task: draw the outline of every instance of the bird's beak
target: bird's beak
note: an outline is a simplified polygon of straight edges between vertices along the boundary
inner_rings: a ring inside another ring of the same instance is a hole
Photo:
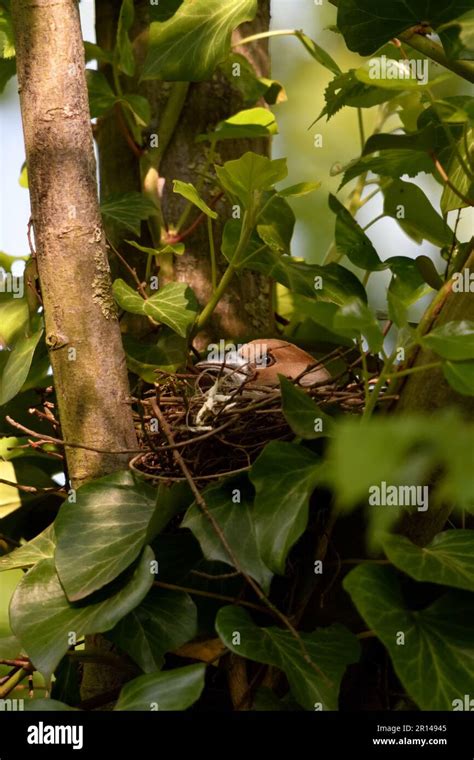
[[[249,369],[248,360],[244,359],[236,352],[228,352],[223,362],[206,360],[198,362],[195,366],[202,371],[207,371],[216,377],[223,376],[229,377],[230,380],[237,385],[239,385],[248,380],[252,373]]]

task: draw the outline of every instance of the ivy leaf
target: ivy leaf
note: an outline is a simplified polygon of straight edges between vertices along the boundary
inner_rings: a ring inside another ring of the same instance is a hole
[[[458,18],[440,26],[437,31],[448,57],[452,59],[457,59],[474,60],[474,11],[470,10]]]
[[[140,233],[140,223],[158,212],[153,202],[143,196],[141,193],[132,191],[124,194],[113,194],[101,202],[101,212],[104,217],[122,225],[138,236]]]
[[[443,373],[445,378],[453,389],[461,395],[474,396],[474,361],[464,361],[460,362],[444,361],[442,367]]]
[[[433,329],[427,334],[422,337],[420,341],[423,346],[432,350],[444,359],[448,359],[454,361],[460,361],[470,359],[474,359],[474,322],[467,320],[460,321],[451,321]]]
[[[28,336],[20,337],[15,344],[13,349],[9,355],[2,372],[0,386],[0,405],[5,404],[18,394],[27,379],[31,366],[36,348],[43,333],[43,328]]]
[[[335,239],[338,252],[346,255],[351,262],[360,268],[371,271],[379,271],[387,268],[387,264],[381,261],[372,243],[348,210],[343,205],[334,195],[330,194],[329,199],[329,205],[331,209],[336,215]]]
[[[360,646],[355,636],[342,626],[338,624],[309,633],[299,634],[316,670],[311,667],[304,658],[299,644],[288,630],[275,627],[262,628],[256,625],[244,609],[233,606],[220,608],[216,620],[216,629],[221,639],[230,651],[247,658],[279,668],[287,676],[291,691],[296,700],[307,710],[314,710],[319,703],[324,710],[337,710],[340,684],[347,666],[358,660],[360,653]],[[239,644],[235,643],[235,632],[239,632]]]
[[[165,653],[174,650],[194,637],[197,632],[197,608],[189,595],[159,588],[152,588],[142,603],[121,620],[107,636],[111,640],[131,657],[146,674],[161,669]]]
[[[313,58],[315,60],[334,74],[338,75],[342,73],[340,68],[331,56],[320,46],[305,34],[299,30],[296,35],[305,48]]]
[[[278,127],[274,114],[268,109],[260,107],[253,108],[241,111],[225,120],[218,123],[214,131],[209,134],[200,135],[196,138],[196,142],[201,142],[205,140],[211,140],[215,142],[228,139],[238,139],[264,137],[270,137],[278,133]]]
[[[232,87],[236,87],[242,94],[244,107],[249,107],[253,105],[262,98],[270,105],[278,104],[287,100],[286,94],[282,84],[280,82],[263,77],[258,77],[255,70],[250,62],[241,54],[233,53],[219,66],[228,80]],[[199,136],[198,140],[204,139]]]
[[[3,93],[6,86],[10,79],[14,77],[16,73],[16,58],[0,58],[0,94]]]
[[[255,191],[271,190],[274,184],[286,178],[287,174],[286,158],[272,160],[264,156],[251,152],[247,152],[238,159],[226,162],[223,166],[215,166],[218,179],[223,188],[232,195],[238,198],[247,209],[253,205]]]
[[[198,700],[204,687],[205,665],[197,664],[164,672],[140,676],[127,684],[123,687],[114,709],[118,711],[166,711],[185,710]]]
[[[144,313],[152,318],[156,321],[167,325],[177,333],[180,337],[186,337],[188,330],[194,322],[197,311],[197,302],[192,290],[186,283],[176,282],[172,282],[167,284],[155,294],[142,303],[144,303]]]
[[[88,41],[84,41],[85,59],[87,63],[93,60],[96,60],[102,63],[113,63],[113,54],[111,50],[106,50],[100,46],[94,43]]]
[[[386,261],[392,273],[392,277],[389,286],[387,296],[390,318],[399,326],[405,326],[407,323],[407,313],[408,307],[430,291],[429,287],[426,283],[415,260],[401,256],[391,257]]]
[[[22,568],[28,568],[33,566],[38,562],[44,559],[49,559],[53,557],[56,543],[54,525],[51,525],[37,536],[8,554],[0,558],[0,571]]]
[[[120,11],[117,27],[117,32],[115,52],[115,58],[118,66],[122,72],[129,76],[133,76],[135,69],[135,64],[132,45],[129,36],[129,31],[133,23],[134,17],[134,4],[133,0],[123,0]]]
[[[75,633],[78,639],[82,635],[107,631],[141,602],[151,587],[154,577],[150,570],[150,564],[155,556],[147,546],[130,576],[122,579],[109,596],[82,606],[70,604],[65,594],[55,568],[53,559],[43,559],[23,577],[15,591],[10,604],[10,618],[12,629],[38,670],[48,680],[68,649],[71,632]]]
[[[179,337],[169,328],[163,327],[160,331],[158,341],[151,343],[138,342],[131,336],[123,335],[123,341],[127,359],[127,365],[130,370],[150,384],[156,382],[156,370],[161,369],[167,372],[175,372],[186,363],[186,340]]]
[[[472,637],[472,628],[474,624],[474,607],[472,594],[457,591],[446,594],[429,607],[414,611],[406,609],[394,569],[366,564],[358,567],[347,575],[343,584],[370,629],[374,631],[388,649],[396,672],[405,689],[421,710],[452,710],[454,700],[469,692],[474,678],[474,647]],[[400,634],[404,634],[404,646],[400,645]]]
[[[246,493],[239,486],[242,502],[234,503],[232,499],[232,486],[225,485],[208,488],[205,492],[205,499],[210,511],[223,531],[231,547],[238,559],[244,571],[256,580],[267,592],[271,583],[272,574],[264,564],[261,558],[257,541],[253,510]],[[224,562],[229,564],[231,560],[214,531],[209,521],[194,502],[187,512],[182,522],[182,526],[190,529],[199,542],[205,559]]]
[[[112,288],[114,297],[120,307],[128,312],[144,316],[144,301],[143,297],[123,280],[119,278],[114,281]]]
[[[458,529],[456,530],[447,530],[437,535],[429,545],[421,547],[414,544],[408,539],[401,535],[388,535],[383,542],[383,547],[388,559],[397,567],[418,581],[441,584],[474,592],[474,530]]]
[[[334,318],[334,328],[352,337],[362,335],[366,338],[369,348],[372,353],[378,353],[381,349],[383,345],[383,335],[381,329],[375,316],[368,306],[355,298],[348,301],[340,307]]]
[[[290,197],[300,197],[308,194],[313,192],[321,186],[321,182],[303,182],[278,190],[278,195],[283,198]]]
[[[324,93],[326,104],[320,114],[315,121],[326,115],[328,120],[340,110],[343,106],[347,106],[361,108],[368,108],[390,100],[399,94],[401,90],[389,90],[372,85],[368,85],[361,82],[356,78],[354,69],[347,72],[338,74],[328,85]]]
[[[135,119],[136,124],[140,127],[145,127],[150,123],[151,117],[151,110],[149,101],[143,96],[136,94],[125,94],[124,96],[117,99],[117,103],[118,101],[131,111]]]
[[[380,47],[390,40],[397,37],[404,31],[419,24],[423,21],[435,28],[439,25],[457,17],[472,8],[468,0],[454,0],[448,4],[434,4],[429,0],[412,0],[409,4],[402,0],[390,0],[384,5],[383,14],[376,0],[339,0],[338,5],[337,25],[343,35],[349,49],[358,53],[363,56],[371,55]]]
[[[453,150],[449,163],[447,166],[446,171],[450,179],[450,183],[456,188],[457,192],[455,192],[446,184],[444,188],[440,203],[441,210],[443,214],[447,214],[449,211],[466,207],[468,204],[459,197],[459,192],[468,198],[472,198],[474,194],[474,180],[465,172],[464,168],[459,159],[457,152]],[[467,146],[473,145],[474,139],[474,129],[471,127],[467,129],[465,139],[461,138],[457,143],[458,151],[464,162],[469,167],[471,159]]]
[[[309,500],[319,477],[319,458],[307,449],[288,442],[271,441],[264,449],[252,466],[249,477],[256,490],[256,494],[253,514],[259,553],[266,565],[275,573],[284,575],[287,554],[307,527]]]
[[[95,70],[87,69],[86,73],[89,101],[90,112],[91,118],[100,117],[109,111],[114,105],[117,99],[104,74]]]
[[[74,711],[79,711],[78,709],[58,700],[50,698],[35,698],[26,701],[24,709],[30,712],[37,712],[49,711],[53,712]]]
[[[146,483],[135,478],[129,470],[111,474],[86,484],[77,490],[76,503],[63,503],[55,522],[57,545],[55,559],[57,571],[63,587],[70,601],[75,601],[83,599],[112,581],[137,558],[146,542],[148,526],[157,506],[156,490]]]
[[[423,191],[414,184],[396,178],[384,190],[384,214],[388,215],[395,219],[403,230],[418,243],[427,240],[437,246],[451,245],[453,235],[452,231],[443,219],[435,210]]]
[[[444,283],[435,266],[432,259],[427,256],[422,255],[417,257],[415,260],[415,265],[423,279],[433,290],[440,290]]]
[[[201,197],[195,187],[190,183],[183,182],[179,180],[173,180],[173,191],[185,198],[196,206],[211,219],[216,219],[219,215],[214,211],[213,211]]]
[[[397,180],[401,175],[406,175],[414,177],[421,172],[432,173],[433,169],[433,162],[427,153],[420,151],[416,151],[410,148],[402,148],[400,149],[389,149],[385,150],[378,156],[366,155],[351,164],[345,172],[338,191],[354,178],[369,171],[378,175],[390,177]]]
[[[281,390],[283,413],[288,423],[296,435],[308,440],[319,438],[329,435],[333,422],[330,416],[321,411],[318,406],[308,394],[291,382],[284,375],[279,375],[280,386]],[[315,429],[317,423],[321,424],[322,430]]]
[[[257,11],[257,0],[228,0],[224,3],[220,0],[185,0],[173,16],[165,22],[151,22],[148,52],[143,68],[142,79],[159,79],[167,81],[201,81],[210,79],[217,65],[226,58],[230,50],[232,31],[242,23],[253,19]]]

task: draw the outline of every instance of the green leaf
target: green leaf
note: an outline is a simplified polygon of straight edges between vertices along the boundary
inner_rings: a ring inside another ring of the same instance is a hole
[[[432,259],[427,256],[422,255],[417,257],[415,260],[415,265],[423,279],[430,287],[436,290],[440,290],[444,283],[435,266]]]
[[[270,105],[274,105],[286,101],[287,97],[283,86],[280,82],[263,77],[258,77],[254,68],[247,58],[240,54],[233,53],[219,66],[233,88],[237,88],[241,93],[243,97],[243,106],[247,108],[253,105],[262,98]],[[199,136],[198,140],[203,139]]]
[[[116,45],[114,55],[116,63],[122,72],[129,76],[133,76],[135,69],[135,64],[132,45],[129,36],[129,31],[133,23],[134,17],[134,0],[123,0],[120,11],[117,27]]]
[[[356,78],[365,84],[371,85],[390,90],[416,90],[436,84],[449,76],[448,74],[440,75],[434,80],[429,81],[423,70],[420,71],[417,66],[417,61],[415,58],[411,66],[411,62],[402,58],[398,59],[391,58],[384,55],[381,57],[373,57],[354,72]],[[424,59],[418,59],[421,63]]]
[[[452,230],[435,210],[422,190],[414,184],[397,179],[384,188],[384,213],[395,219],[403,230],[418,243],[427,240],[435,245],[440,247],[451,244],[453,236]]]
[[[8,298],[4,300],[0,299],[0,347],[4,349],[12,346],[21,334],[25,334],[29,321],[29,313],[28,304],[26,298],[16,298],[8,294]]]
[[[34,566],[39,561],[52,558],[54,555],[56,541],[55,534],[54,525],[51,525],[37,536],[8,554],[0,558],[0,571],[9,570],[19,568],[26,568]]]
[[[437,30],[441,41],[446,52],[449,58],[456,59],[474,60],[474,11],[471,10],[461,16],[446,24],[441,25]]]
[[[185,710],[198,700],[204,687],[205,665],[197,664],[164,672],[140,676],[124,686],[121,692],[114,710],[133,711],[151,710],[156,711],[164,711]]]
[[[254,463],[250,472],[250,479],[256,490],[256,494],[253,514],[259,553],[266,565],[275,573],[284,575],[286,558],[290,549],[302,534],[307,526],[309,499],[319,477],[319,458],[307,449],[288,442],[271,441],[265,448]]]
[[[190,183],[183,182],[179,180],[173,180],[173,191],[185,198],[200,209],[205,214],[212,219],[216,219],[219,215],[209,207],[199,194],[196,188]]]
[[[154,577],[150,570],[150,564],[154,557],[153,551],[147,547],[129,577],[123,578],[108,597],[90,603],[86,606],[70,604],[65,595],[52,559],[42,560],[23,577],[16,589],[10,604],[10,617],[12,629],[38,670],[48,680],[68,649],[71,633],[75,633],[78,641],[82,635],[107,631],[141,602],[152,585]]]
[[[297,436],[309,440],[329,435],[333,424],[332,418],[320,410],[318,406],[308,394],[291,382],[284,375],[279,375],[282,400],[283,413],[288,423]],[[320,424],[323,430],[318,430]]]
[[[127,365],[130,370],[149,383],[155,383],[157,378],[155,370],[161,369],[167,372],[175,372],[186,363],[187,348],[185,339],[180,339],[170,328],[161,328],[157,343],[138,343],[134,337],[123,335],[123,341],[127,359]]]
[[[474,180],[465,171],[456,152],[453,149],[449,165],[445,166],[446,172],[450,179],[450,183],[456,188],[457,192],[454,192],[449,186],[445,184],[440,203],[441,210],[443,214],[456,209],[466,207],[468,204],[459,197],[459,193],[467,197],[472,199],[474,195]],[[461,138],[457,145],[459,153],[467,166],[469,166],[472,159],[467,146],[471,146],[474,142],[474,128],[467,129],[465,139]]]
[[[113,53],[110,51],[105,49],[94,43],[88,41],[84,41],[85,59],[87,63],[92,60],[96,60],[102,63],[113,63]]]
[[[474,361],[453,362],[449,361],[445,361],[442,367],[444,376],[452,388],[461,395],[474,396]]]
[[[239,24],[253,19],[257,11],[257,0],[228,0],[224,3],[220,0],[185,0],[171,18],[163,23],[153,22],[150,27],[149,47],[142,74],[142,79],[159,79],[167,81],[202,81],[210,79],[217,65],[226,58],[230,50],[232,32]]]
[[[391,535],[386,537],[383,542],[383,547],[388,559],[397,567],[411,577],[419,581],[445,585],[470,591],[474,591],[474,530],[458,529],[445,531],[437,535],[429,545],[421,547],[412,543],[409,539],[400,535]]]
[[[378,353],[381,349],[383,345],[383,335],[376,317],[366,304],[362,303],[359,299],[353,298],[340,306],[334,318],[334,328],[352,337],[362,335],[366,338],[369,348],[372,353]]]
[[[405,174],[411,177],[415,177],[421,172],[431,173],[433,170],[433,163],[430,157],[424,152],[407,148],[405,149],[388,149],[381,152],[380,156],[367,155],[354,162],[345,172],[338,191],[350,181],[356,177],[369,171],[378,175],[390,177],[396,179]]]
[[[316,705],[321,704],[324,710],[337,710],[340,684],[347,666],[358,660],[360,653],[360,646],[355,636],[342,626],[338,624],[309,633],[299,634],[312,661],[316,667],[312,668],[304,658],[299,644],[288,630],[275,627],[262,628],[255,625],[247,612],[241,608],[234,606],[228,606],[219,610],[216,620],[216,629],[223,643],[233,652],[250,660],[264,663],[281,669],[287,677],[293,697],[306,709],[315,711]],[[240,634],[240,643],[235,643],[235,632]]]
[[[389,286],[387,296],[390,318],[399,326],[405,326],[407,323],[407,315],[408,307],[430,291],[430,287],[426,283],[415,260],[407,257],[397,256],[386,260],[392,273],[392,277]]]
[[[334,74],[338,75],[342,73],[338,65],[330,55],[321,47],[305,34],[299,30],[296,35],[310,55],[319,63]]]
[[[321,182],[302,182],[291,186],[281,189],[277,191],[279,196],[284,198],[289,197],[300,197],[308,194],[313,192],[321,186]]]
[[[274,184],[286,178],[287,172],[286,159],[276,159],[272,160],[264,156],[251,152],[247,152],[238,159],[226,162],[223,166],[215,166],[218,179],[224,189],[232,195],[238,198],[247,209],[253,205],[254,193],[272,189]]]
[[[371,271],[379,271],[387,268],[387,264],[381,261],[372,243],[348,210],[343,205],[334,195],[329,194],[329,205],[331,209],[336,215],[335,239],[338,252],[347,256],[350,261],[357,266],[363,269]]]
[[[43,333],[43,329],[41,329],[31,335],[19,338],[9,356],[3,369],[0,386],[0,405],[6,404],[10,400],[19,393],[28,376],[36,348]]]
[[[433,3],[429,0],[411,0],[410,4],[402,0],[391,0],[385,3],[382,13],[379,3],[374,0],[339,0],[338,5],[337,25],[343,35],[349,49],[365,56],[371,55],[387,42],[399,36],[403,31],[418,25],[422,21],[434,27],[457,17],[471,8],[469,0],[454,0],[448,4],[442,3]]]
[[[264,564],[260,555],[256,534],[253,511],[248,495],[244,492],[239,484],[235,485],[241,493],[241,503],[234,503],[232,497],[234,492],[232,485],[213,486],[207,489],[204,495],[211,514],[216,520],[240,563],[243,570],[256,580],[267,592],[271,583],[272,574]],[[231,564],[230,559],[208,520],[195,503],[187,511],[181,526],[189,528],[198,540],[205,558],[209,560],[219,561]]]
[[[104,74],[95,70],[87,69],[86,74],[88,90],[90,112],[91,118],[101,117],[110,110],[114,105],[117,99]]]
[[[153,202],[143,196],[141,193],[132,191],[124,194],[115,194],[110,196],[101,202],[101,212],[104,217],[122,225],[134,233],[139,237],[140,231],[140,222],[152,216],[156,215],[157,210]]]
[[[14,77],[16,73],[16,58],[10,58],[6,59],[4,58],[0,58],[0,94],[3,92],[10,79]]]
[[[337,75],[327,86],[324,93],[326,104],[316,121],[326,115],[328,120],[340,110],[343,106],[347,106],[361,108],[368,108],[390,100],[399,94],[401,90],[389,90],[371,85],[367,85],[359,81],[355,76],[354,70]]]
[[[278,127],[274,114],[268,109],[260,107],[250,109],[241,111],[225,120],[218,123],[214,131],[209,134],[199,135],[195,142],[201,142],[205,140],[219,141],[229,139],[239,139],[265,137],[270,137],[278,133]]]
[[[125,94],[124,96],[117,99],[117,103],[118,101],[131,111],[135,119],[136,124],[140,127],[145,127],[150,123],[151,117],[151,110],[149,101],[144,97],[137,94]]]
[[[121,308],[128,312],[140,315],[144,315],[144,305],[145,301],[141,295],[140,295],[123,280],[119,278],[113,282],[113,294],[115,299]]]
[[[185,251],[185,245],[182,243],[171,244],[167,244],[159,248],[154,248],[143,246],[132,240],[125,240],[126,244],[127,243],[136,249],[150,256],[158,256],[162,254],[171,253],[175,255],[182,255]]]
[[[432,350],[444,359],[448,359],[454,361],[460,361],[470,359],[474,359],[474,322],[469,320],[464,320],[460,321],[451,321],[433,329],[427,334],[422,337],[420,341],[423,346]]]
[[[155,294],[149,298],[144,303],[144,310],[145,314],[151,317],[156,321],[167,325],[182,337],[186,337],[189,329],[194,322],[197,311],[197,302],[192,290],[186,283],[176,282],[172,282],[167,284]]]
[[[421,710],[453,710],[453,701],[470,692],[474,676],[474,647],[472,637],[472,628],[474,624],[474,607],[472,594],[457,591],[444,595],[428,608],[413,611],[406,609],[395,571],[390,568],[365,564],[358,567],[347,575],[343,584],[370,629],[374,631],[388,649],[397,675],[406,690]],[[400,633],[404,634],[404,645],[399,645]]]
[[[121,620],[107,636],[111,640],[131,657],[146,674],[160,669],[163,665],[165,653],[172,651],[193,638],[197,633],[197,611],[194,603],[188,594],[153,587],[141,604]]]
[[[124,470],[101,478],[86,484],[77,490],[75,503],[64,502],[55,521],[57,544],[55,559],[57,571],[70,602],[83,599],[112,581],[137,558],[146,542],[148,526],[157,506],[155,489],[134,477],[130,471]]]

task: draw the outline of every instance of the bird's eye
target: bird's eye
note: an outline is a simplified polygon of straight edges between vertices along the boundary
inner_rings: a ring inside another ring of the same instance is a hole
[[[274,357],[269,354],[265,354],[257,360],[256,365],[258,367],[265,367],[272,366],[275,362],[275,361]]]

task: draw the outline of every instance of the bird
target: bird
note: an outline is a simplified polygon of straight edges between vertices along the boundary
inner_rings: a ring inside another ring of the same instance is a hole
[[[235,350],[226,351],[225,356],[222,360],[206,360],[198,362],[196,366],[200,371],[205,371],[230,377],[234,385],[238,386],[245,383],[248,388],[262,386],[279,386],[279,374],[296,382],[304,388],[331,382],[331,376],[327,369],[321,364],[317,364],[316,360],[307,352],[290,342],[280,339],[269,338],[252,340]],[[310,367],[309,371],[305,372]]]

